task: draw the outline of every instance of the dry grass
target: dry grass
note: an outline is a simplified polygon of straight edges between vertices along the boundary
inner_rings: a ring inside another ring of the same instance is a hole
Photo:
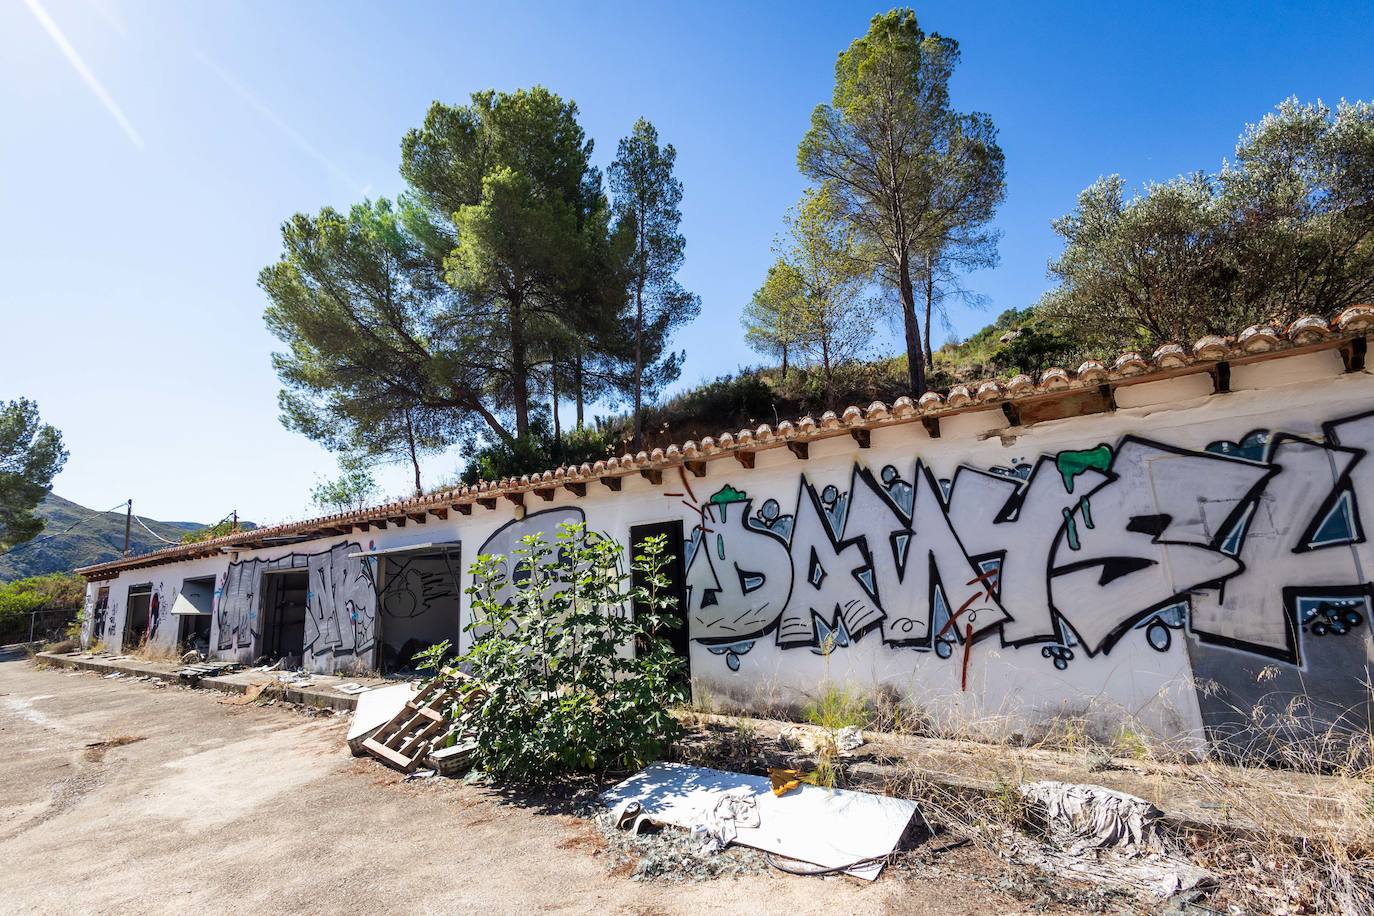
[[[130,655],[141,660],[153,662],[179,662],[185,653],[176,646],[157,645],[146,643],[127,653]]]
[[[1023,713],[968,718],[919,708],[892,690],[863,694],[843,684],[824,683],[800,703],[780,701],[796,692],[780,689],[749,697],[729,697],[698,687],[696,709],[725,714],[766,709],[764,717],[789,735],[802,720],[832,737],[844,725],[905,737],[932,738],[1078,756],[1086,773],[1138,767],[1188,781],[1191,795],[1208,798],[1218,820],[1236,829],[1179,832],[1175,839],[1194,863],[1219,875],[1222,884],[1204,902],[1208,908],[1250,913],[1341,913],[1374,915],[1374,740],[1365,711],[1374,708],[1374,690],[1344,715],[1319,715],[1320,705],[1305,697],[1283,696],[1230,712],[1237,725],[1225,735],[1209,733],[1210,749],[1198,735],[1159,736],[1124,710],[1096,701],[1043,718],[1030,728]],[[918,800],[929,818],[948,831],[1006,857],[1006,831],[1035,833],[1017,786],[1027,780],[1014,766],[1000,775],[993,791],[962,790],[933,782],[911,761],[892,761],[879,791]],[[782,756],[750,729],[732,736],[717,723],[708,747],[699,747],[690,761],[758,773],[760,763]],[[800,748],[804,758],[789,765],[823,770],[834,785],[848,785],[845,760],[822,739]],[[1205,693],[1210,685],[1196,684],[1192,688]]]

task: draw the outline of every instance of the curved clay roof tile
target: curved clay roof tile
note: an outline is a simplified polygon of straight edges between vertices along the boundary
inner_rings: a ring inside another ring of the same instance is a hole
[[[1106,380],[1108,376],[1107,368],[1097,360],[1089,359],[1080,364],[1076,374],[1079,380],[1088,383],[1099,383]]]
[[[1281,343],[1277,329],[1270,326],[1257,326],[1249,326],[1238,335],[1237,341],[1242,350],[1248,353],[1268,352],[1278,348]]]
[[[1348,332],[1366,330],[1374,326],[1374,304],[1357,304],[1348,307],[1338,314],[1336,321],[1336,325],[1341,332]]]
[[[1041,389],[1047,391],[1061,390],[1068,387],[1071,382],[1071,377],[1065,369],[1058,367],[1052,367],[1041,373],[1039,384]]]
[[[1151,357],[1153,361],[1162,368],[1179,368],[1192,362],[1187,353],[1181,345],[1176,343],[1168,343],[1162,345],[1155,350]]]
[[[1008,394],[1014,397],[1021,397],[1034,391],[1035,384],[1029,375],[1023,373],[1015,376],[1008,381],[1006,387]]]
[[[1150,365],[1138,352],[1124,352],[1119,356],[1113,365],[1113,371],[1124,376],[1133,376],[1149,371]]]
[[[1229,351],[1229,339],[1219,335],[1209,335],[1201,338],[1193,345],[1193,353],[1198,359],[1215,360],[1225,359]]]

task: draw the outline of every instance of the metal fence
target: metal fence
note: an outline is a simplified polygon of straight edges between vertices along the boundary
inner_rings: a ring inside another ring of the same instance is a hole
[[[36,610],[21,615],[17,626],[12,623],[0,632],[0,645],[25,640],[30,643],[55,641],[65,638],[67,628],[78,619],[81,611],[79,606],[64,608],[52,608]]]

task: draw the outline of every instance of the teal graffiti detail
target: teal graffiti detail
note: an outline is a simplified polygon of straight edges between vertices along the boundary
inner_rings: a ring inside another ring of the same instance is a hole
[[[1056,457],[1056,465],[1062,477],[1066,492],[1073,493],[1075,478],[1091,468],[1105,472],[1110,465],[1112,458],[1112,449],[1104,443],[1092,449],[1082,450],[1068,450],[1060,452]]]

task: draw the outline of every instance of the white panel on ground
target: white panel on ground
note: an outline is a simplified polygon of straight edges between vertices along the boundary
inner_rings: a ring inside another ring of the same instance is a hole
[[[362,754],[361,745],[364,740],[398,713],[419,691],[409,682],[374,689],[358,694],[353,720],[347,735],[347,743],[355,755]]]
[[[916,811],[915,802],[872,794],[804,785],[779,797],[773,795],[769,778],[673,763],[655,763],[602,794],[601,799],[611,808],[626,800],[637,800],[650,819],[686,829],[702,824],[724,794],[745,795],[754,799],[759,817],[758,827],[738,826],[734,842],[825,868],[842,868],[891,854]],[[846,870],[852,874],[872,881],[882,869],[881,860]]]

